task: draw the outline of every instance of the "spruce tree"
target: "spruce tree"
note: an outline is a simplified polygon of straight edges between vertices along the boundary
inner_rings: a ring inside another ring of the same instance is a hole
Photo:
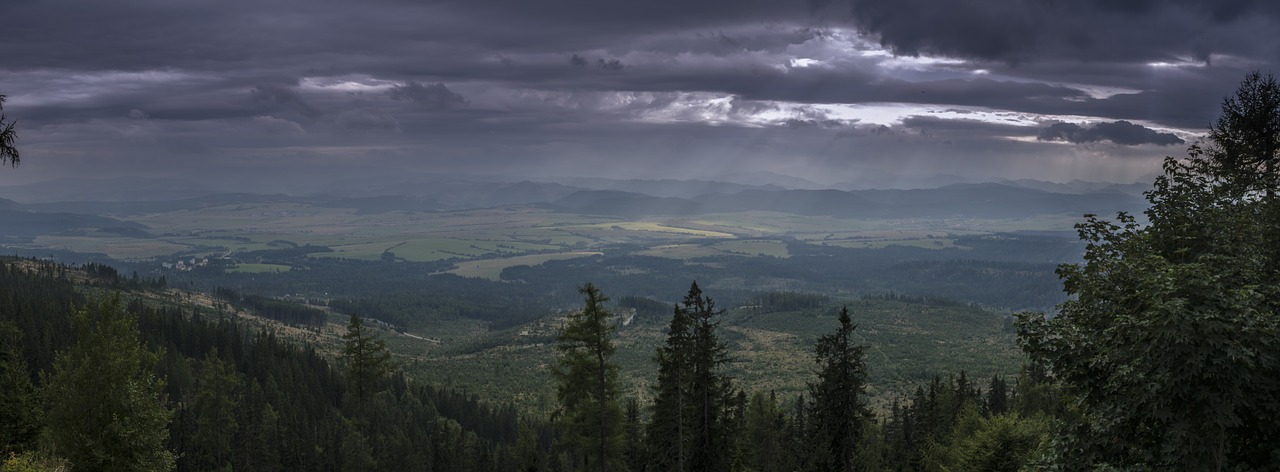
[[[632,472],[639,472],[644,470],[647,457],[645,457],[645,446],[639,401],[634,398],[628,398],[626,402],[625,415],[625,437],[626,445],[624,453],[628,469]]]
[[[347,331],[343,336],[344,342],[344,360],[346,364],[348,377],[358,400],[363,403],[377,387],[377,381],[383,377],[390,369],[390,354],[385,345],[385,341],[379,338],[365,326],[362,319],[357,314],[351,314]]]
[[[682,304],[692,325],[691,342],[689,399],[692,415],[689,429],[691,450],[688,455],[689,470],[729,470],[733,441],[732,435],[733,429],[731,413],[733,394],[731,379],[722,371],[729,360],[726,346],[716,333],[723,310],[716,310],[714,300],[704,296],[694,281]]]
[[[986,405],[988,413],[993,416],[1004,414],[1008,409],[1008,387],[1006,382],[998,375],[994,375],[989,386]]]
[[[863,359],[863,347],[852,345],[850,339],[856,327],[852,324],[848,309],[843,307],[839,316],[840,326],[834,334],[819,337],[815,345],[815,360],[819,367],[817,383],[810,384],[809,390],[812,397],[809,436],[816,450],[812,465],[816,471],[849,472],[855,470],[855,457],[856,447],[863,438],[863,422],[871,417],[864,395],[866,384],[866,369]]]
[[[690,414],[689,387],[691,378],[692,332],[692,322],[688,311],[676,304],[667,335],[666,344],[658,349],[655,358],[658,365],[658,377],[655,392],[653,415],[647,431],[649,448],[653,456],[654,470],[684,472],[687,468],[687,460]]]
[[[192,468],[205,471],[222,470],[231,470],[234,448],[233,438],[239,428],[236,417],[236,410],[239,404],[239,392],[240,380],[238,375],[228,364],[218,357],[218,351],[215,347],[205,356],[198,379],[193,408],[194,412],[195,430],[192,442],[193,455],[189,458]]]
[[[21,333],[9,323],[0,322],[0,393],[0,433],[0,458],[12,453],[22,452],[32,445],[40,427],[40,412],[39,404],[24,357],[22,356],[20,339]]]
[[[558,358],[552,371],[557,383],[557,398],[560,406],[556,414],[562,429],[564,444],[577,452],[578,466],[583,471],[626,471],[623,443],[625,433],[623,411],[619,400],[620,392],[618,381],[619,367],[612,360],[615,349],[611,339],[614,329],[610,314],[602,305],[608,299],[592,284],[588,283],[579,290],[585,297],[585,305],[583,309],[572,314],[557,337],[556,348]]]
[[[744,461],[751,470],[761,471],[784,470],[785,436],[783,413],[772,393],[768,395],[758,391],[753,393],[748,402],[745,413],[743,434],[745,446],[744,451]]]
[[[72,315],[75,344],[58,355],[44,393],[49,403],[48,431],[54,454],[68,459],[76,470],[103,470],[166,471],[175,467],[175,455],[165,447],[169,438],[168,424],[172,413],[165,405],[162,382],[153,372],[159,356],[146,348],[140,340],[136,316],[125,312],[117,295],[75,310]]]
[[[0,165],[7,163],[13,166],[17,166],[20,162],[20,154],[14,143],[18,137],[15,128],[15,122],[12,121],[6,122],[3,112],[3,104],[6,99],[6,95],[0,95]]]

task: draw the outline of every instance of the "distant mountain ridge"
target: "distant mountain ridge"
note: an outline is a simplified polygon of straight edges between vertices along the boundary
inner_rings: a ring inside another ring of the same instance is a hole
[[[1026,179],[984,183],[957,183],[935,188],[896,190],[789,189],[773,185],[758,185],[702,180],[662,180],[587,178],[559,178],[562,182],[497,182],[445,180],[417,183],[402,181],[350,191],[335,189],[327,193],[299,196],[278,194],[222,193],[166,199],[165,193],[134,201],[93,200],[65,201],[26,204],[0,199],[0,209],[20,209],[38,212],[90,214],[105,216],[130,216],[253,202],[291,202],[338,208],[350,208],[365,214],[399,211],[443,211],[534,204],[559,211],[631,217],[653,215],[688,215],[723,212],[772,211],[806,215],[860,218],[1019,217],[1048,213],[1111,213],[1118,210],[1137,211],[1146,208],[1140,194],[1151,186],[1145,183],[1119,184],[1077,181],[1058,183]],[[116,179],[106,181],[124,185],[134,181]],[[153,178],[137,181],[155,183]]]
[[[637,193],[613,191],[580,191],[545,206],[559,211],[628,217],[643,216],[683,216],[699,214],[750,211],[774,211],[810,216],[827,216],[857,218],[931,218],[954,217],[1010,218],[1055,213],[1104,213],[1141,210],[1144,206],[1142,199],[1120,192],[1100,192],[1080,194],[1057,193],[999,184],[957,184],[937,189],[840,191],[836,190],[785,190],[779,191],[747,190],[732,195],[712,194],[690,199],[659,197]]]
[[[148,238],[152,237],[147,231],[147,227],[138,223],[123,221],[108,217],[62,212],[34,212],[21,209],[19,207],[0,204],[0,240],[19,241],[42,235],[73,235],[88,232],[109,233],[138,238]]]

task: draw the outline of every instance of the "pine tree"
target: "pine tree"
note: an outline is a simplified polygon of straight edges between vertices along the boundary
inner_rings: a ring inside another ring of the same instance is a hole
[[[0,95],[0,165],[8,163],[16,167],[20,162],[20,154],[14,143],[18,137],[15,128],[15,122],[10,121],[6,123],[3,111],[3,104],[6,99],[6,95]]]
[[[33,384],[20,348],[20,332],[9,323],[0,322],[0,393],[0,434],[0,458],[12,452],[22,452],[31,446],[39,430],[39,404]]]
[[[855,470],[855,457],[856,447],[863,438],[862,423],[871,417],[864,395],[866,384],[866,369],[863,359],[863,347],[851,345],[851,337],[856,327],[852,323],[847,307],[841,309],[839,317],[840,326],[835,334],[820,336],[815,345],[815,361],[819,366],[818,381],[808,386],[812,398],[809,436],[817,449],[813,464],[815,470],[837,472],[850,472]]]
[[[722,372],[729,359],[726,346],[716,333],[722,311],[716,310],[714,301],[704,296],[694,281],[682,304],[692,325],[692,351],[689,358],[690,370],[689,401],[692,415],[689,430],[691,450],[688,455],[688,464],[691,470],[705,471],[716,470],[728,470],[733,446],[731,412],[733,390],[730,378]]]
[[[752,470],[761,471],[784,470],[785,431],[782,412],[773,394],[766,395],[758,391],[753,393],[748,402],[745,413],[743,434],[746,446],[744,450],[744,461]]]
[[[192,445],[191,465],[194,469],[207,471],[231,469],[233,449],[233,438],[239,427],[235,414],[239,403],[239,378],[235,371],[218,357],[218,351],[215,347],[206,355],[197,384],[194,405],[195,430]]]
[[[1280,86],[1272,75],[1255,71],[1247,75],[1234,95],[1224,99],[1221,113],[1217,121],[1210,129],[1210,137],[1215,146],[1211,149],[1213,169],[1216,173],[1231,180],[1236,188],[1246,191],[1262,191],[1270,200],[1280,183],[1280,169],[1275,165],[1280,158]]]
[[[152,373],[159,356],[145,347],[140,340],[136,317],[124,311],[117,295],[73,311],[72,319],[76,341],[69,349],[59,354],[45,391],[49,403],[48,430],[55,454],[67,458],[76,470],[110,470],[167,471],[174,467],[175,455],[165,448],[169,438],[168,423],[173,412],[164,406],[163,382]]]
[[[556,348],[558,358],[552,372],[557,381],[558,417],[563,430],[563,437],[566,445],[576,450],[580,469],[601,472],[626,470],[623,454],[624,427],[623,413],[619,400],[620,393],[618,377],[619,367],[611,359],[615,350],[611,338],[614,328],[610,314],[602,305],[607,300],[596,287],[589,283],[579,290],[585,297],[585,308],[573,313],[557,337]]]
[[[998,375],[994,375],[989,386],[986,405],[988,413],[993,416],[1004,414],[1008,409],[1008,387],[1006,382]]]
[[[691,357],[693,348],[692,323],[689,312],[676,305],[668,331],[665,345],[657,350],[655,359],[658,364],[658,379],[655,388],[655,399],[652,419],[647,432],[649,448],[652,454],[655,470],[681,472],[687,471],[688,429],[691,415],[690,406]]]
[[[390,370],[390,354],[385,345],[385,341],[378,337],[365,326],[362,319],[357,314],[351,314],[347,332],[343,335],[344,343],[344,360],[346,364],[348,377],[355,391],[357,399],[362,403],[367,400],[369,395],[377,388],[376,383]]]
[[[643,472],[647,457],[645,457],[645,447],[639,401],[634,398],[627,398],[625,413],[626,442],[625,455],[627,466],[630,472]]]

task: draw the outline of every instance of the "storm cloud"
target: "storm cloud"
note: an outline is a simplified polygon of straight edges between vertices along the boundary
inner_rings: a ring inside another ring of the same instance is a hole
[[[1147,144],[1166,146],[1181,144],[1185,144],[1184,140],[1171,133],[1162,133],[1124,120],[1113,122],[1104,122],[1083,126],[1072,123],[1055,123],[1042,130],[1037,137],[1040,141],[1063,141],[1071,143],[1091,143],[1105,141],[1128,146]]]
[[[1154,170],[1169,148],[1193,140],[1212,122],[1222,99],[1248,71],[1273,69],[1280,58],[1280,4],[1258,0],[1088,0],[1077,2],[999,0],[662,0],[644,2],[465,0],[339,2],[335,0],[195,1],[188,2],[44,0],[12,0],[2,7],[6,40],[0,43],[0,93],[9,95],[5,112],[19,123],[24,160],[20,171],[0,173],[0,184],[57,177],[65,174],[254,172],[310,166],[346,173],[361,170],[510,172],[514,176],[571,174],[707,178],[747,168],[836,183],[869,175],[954,173],[976,178],[1133,180]]]

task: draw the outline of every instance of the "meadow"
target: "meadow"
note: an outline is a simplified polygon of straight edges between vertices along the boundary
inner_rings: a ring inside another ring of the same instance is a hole
[[[503,268],[617,250],[624,246],[642,255],[684,260],[723,256],[788,258],[786,240],[846,248],[876,249],[897,246],[937,249],[958,248],[956,238],[1015,231],[1067,232],[1078,219],[1076,215],[1043,215],[1022,219],[848,219],[757,211],[681,217],[625,218],[555,212],[534,206],[515,206],[455,211],[392,211],[367,215],[353,208],[338,208],[295,202],[266,201],[237,203],[132,216],[116,215],[120,219],[145,225],[154,238],[127,237],[108,233],[39,236],[21,249],[49,248],[80,253],[98,253],[117,260],[139,262],[164,262],[206,257],[228,258],[240,267],[237,271],[255,273],[284,270],[287,261],[240,260],[239,255],[309,245],[319,249],[310,256],[371,261],[390,260],[413,262],[449,261],[455,264],[450,272],[461,276],[496,279]]]

